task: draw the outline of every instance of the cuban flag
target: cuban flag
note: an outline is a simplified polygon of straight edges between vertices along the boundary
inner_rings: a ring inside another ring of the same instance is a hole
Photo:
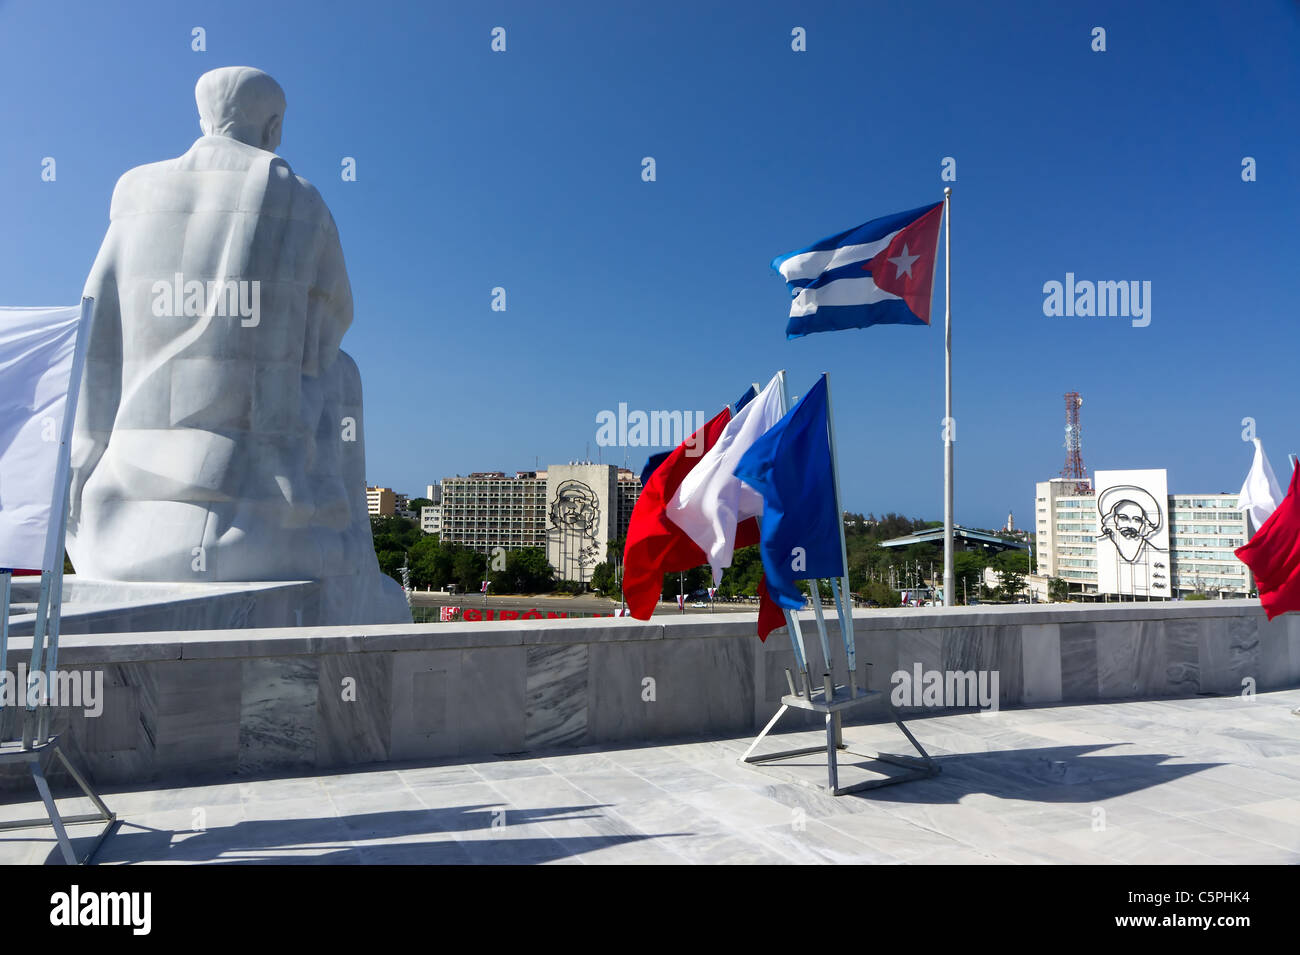
[[[878,324],[929,325],[943,201],[874,220],[772,260],[772,266],[787,282],[793,296],[787,328],[788,340],[813,333],[866,327]]]

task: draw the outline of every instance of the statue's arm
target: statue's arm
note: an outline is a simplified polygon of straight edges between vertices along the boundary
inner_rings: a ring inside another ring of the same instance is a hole
[[[336,360],[342,339],[353,319],[353,299],[337,228],[328,210],[324,210],[325,224],[317,264],[316,277],[309,294],[308,340],[304,358],[304,374],[318,376]]]
[[[71,451],[70,523],[75,527],[79,517],[82,490],[107,448],[120,402],[122,367],[121,319],[115,268],[116,234],[111,224],[86,283],[83,295],[94,299],[94,309],[75,421]]]

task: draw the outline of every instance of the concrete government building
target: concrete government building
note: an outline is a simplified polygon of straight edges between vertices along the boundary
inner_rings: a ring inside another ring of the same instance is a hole
[[[1069,583],[1071,595],[1096,595],[1097,599],[1169,599],[1200,593],[1212,598],[1245,597],[1254,591],[1254,581],[1247,567],[1233,553],[1249,539],[1245,514],[1237,508],[1238,494],[1167,494],[1164,470],[1096,472],[1095,479],[1054,479],[1036,484],[1036,573],[1045,577],[1060,577]]]
[[[366,486],[368,514],[372,517],[394,515],[397,508],[397,494],[390,488]]]
[[[441,540],[485,551],[497,545],[508,550],[535,547],[543,550],[561,580],[588,581],[595,566],[607,559],[607,542],[626,533],[641,486],[639,476],[625,468],[579,461],[537,471],[517,471],[512,477],[503,472],[476,472],[464,477],[446,477],[441,482]]]
[[[442,489],[440,484],[428,484],[425,496],[431,503],[422,507],[420,511],[420,528],[426,534],[442,534]]]

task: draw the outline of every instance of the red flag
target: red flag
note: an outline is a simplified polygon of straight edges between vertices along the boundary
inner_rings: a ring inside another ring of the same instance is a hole
[[[765,641],[767,635],[772,631],[786,624],[785,614],[782,608],[773,600],[769,596],[764,575],[760,580],[758,589],[760,600],[760,604],[758,624],[758,634],[761,640]]]
[[[725,408],[668,456],[649,477],[637,501],[629,524],[624,551],[623,593],[631,616],[643,620],[650,619],[662,593],[664,574],[688,570],[709,562],[702,549],[677,525],[667,517],[666,507],[687,475],[713,445],[731,418],[730,408]],[[760,584],[759,636],[764,639],[771,630],[784,624],[784,613],[768,598],[765,586]],[[756,517],[737,525],[736,549],[758,543],[761,528]]]
[[[880,290],[899,296],[916,316],[928,324],[930,320],[931,300],[944,203],[936,203],[931,210],[897,232],[891,242],[872,259],[863,264],[862,269],[868,271]]]
[[[647,621],[652,615],[663,588],[663,574],[690,569],[707,562],[703,552],[666,514],[666,506],[687,474],[696,466],[730,419],[730,408],[724,408],[721,412],[675,449],[653,473],[643,487],[630,520],[624,551],[623,593],[633,617]]]
[[[1286,612],[1300,610],[1300,467],[1293,472],[1288,492],[1271,516],[1246,544],[1235,551],[1236,556],[1251,569],[1255,577],[1261,602],[1269,619]]]

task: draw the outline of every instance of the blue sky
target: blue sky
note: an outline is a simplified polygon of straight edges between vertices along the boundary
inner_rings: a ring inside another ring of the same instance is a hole
[[[957,521],[982,527],[1032,515],[1033,486],[1063,465],[1063,392],[1083,394],[1083,458],[1090,469],[1168,467],[1171,492],[1237,491],[1252,457],[1240,420],[1251,415],[1280,475],[1300,440],[1292,399],[1300,342],[1295,296],[1300,208],[1300,6],[1281,0],[1223,3],[455,3],[134,2],[128,5],[0,0],[0,304],[73,304],[104,233],[113,183],[129,167],[182,154],[198,134],[192,86],[206,69],[251,64],[274,75],[289,97],[280,155],[321,190],[339,225],[357,310],[343,347],[358,360],[365,384],[368,480],[412,493],[446,475],[597,457],[596,414],[608,408],[712,411],[784,366],[797,393],[830,371],[847,509],[942,518],[943,284],[933,327],[884,327],[784,340],[789,296],[770,259],[859,222],[942,199],[941,159],[956,158],[952,231]],[[1151,325],[1135,329],[1126,318],[1045,317],[1043,284],[1076,278],[1152,282]],[[356,158],[358,181],[341,181],[342,157]],[[191,51],[192,27],[205,28],[207,52]],[[807,52],[791,51],[792,28],[806,29]],[[1257,182],[1241,181],[1244,156],[1256,158]],[[491,311],[492,288],[506,288],[506,312]],[[644,156],[655,157],[657,182],[641,181]],[[506,28],[506,52],[490,51],[495,26]],[[45,156],[57,160],[57,181],[40,180]],[[1106,52],[1090,49],[1096,26],[1106,29]],[[628,448],[627,463],[639,470],[648,449]],[[624,448],[603,448],[602,460],[623,463]]]

